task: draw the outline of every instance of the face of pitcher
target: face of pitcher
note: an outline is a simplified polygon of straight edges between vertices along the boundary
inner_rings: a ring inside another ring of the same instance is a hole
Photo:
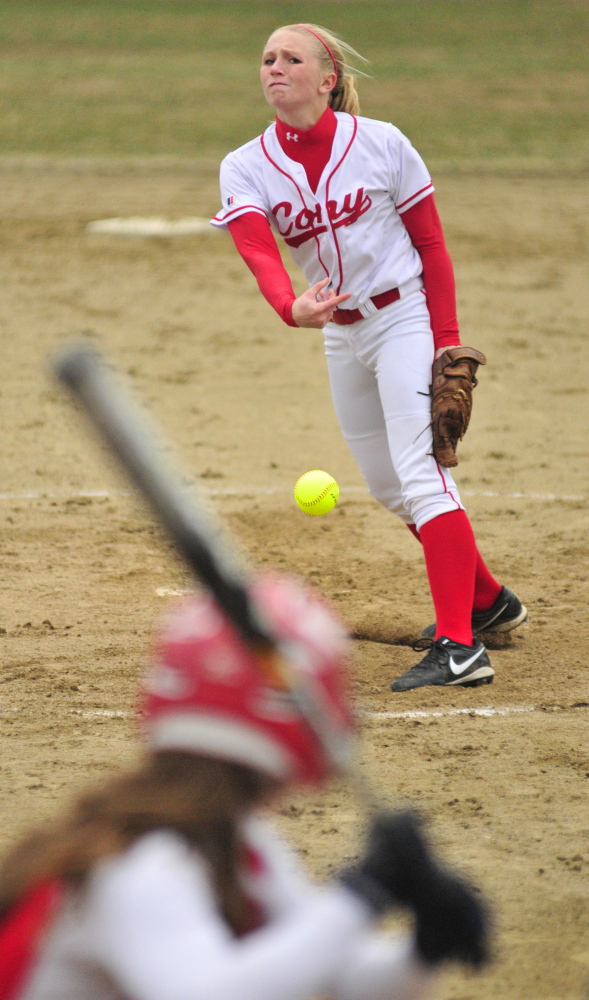
[[[321,43],[310,33],[286,29],[280,29],[270,36],[263,53],[260,77],[265,98],[281,118],[281,112],[288,114],[317,109],[318,118],[327,105],[329,95],[338,78],[333,67],[327,72],[318,52]]]

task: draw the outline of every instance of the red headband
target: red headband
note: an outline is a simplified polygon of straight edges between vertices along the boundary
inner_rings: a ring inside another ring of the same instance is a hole
[[[295,27],[301,27],[308,31],[316,37],[326,49],[333,63],[334,69],[336,73],[336,76],[339,76],[338,66],[334,55],[331,49],[319,34],[305,24],[300,23],[295,25]]]

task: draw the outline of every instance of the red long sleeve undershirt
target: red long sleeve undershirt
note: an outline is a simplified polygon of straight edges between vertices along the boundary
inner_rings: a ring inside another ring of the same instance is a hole
[[[410,237],[422,260],[424,285],[436,349],[460,343],[456,310],[455,284],[452,263],[445,244],[441,223],[432,193],[402,214],[402,218]],[[239,252],[254,275],[263,295],[287,325],[295,327],[292,315],[292,305],[296,297],[268,220],[258,212],[247,212],[228,224],[231,235]],[[335,116],[329,107],[312,129],[300,131],[294,142],[293,131],[277,119],[277,136],[286,154],[304,165],[312,191],[316,190],[322,171],[329,159],[336,126]]]
[[[433,194],[430,194],[400,216],[421,259],[423,268],[423,278],[433,335],[435,348],[445,347],[460,344],[460,337],[457,316],[455,283],[453,267],[445,242],[441,223]]]
[[[266,217],[257,212],[247,212],[227,224],[238,251],[254,275],[262,294],[286,324],[293,327],[297,326],[292,317],[292,305],[296,298],[290,277],[285,269],[276,240]]]

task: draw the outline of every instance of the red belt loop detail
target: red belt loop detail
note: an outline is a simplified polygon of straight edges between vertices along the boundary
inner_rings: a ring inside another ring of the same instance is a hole
[[[365,318],[359,308],[354,309],[336,308],[333,313],[332,320],[336,325],[349,325],[357,322]],[[398,288],[393,288],[371,298],[371,301],[378,311],[386,306],[398,300],[401,296]]]

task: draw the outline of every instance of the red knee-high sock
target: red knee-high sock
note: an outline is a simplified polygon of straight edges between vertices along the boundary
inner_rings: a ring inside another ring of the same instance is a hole
[[[457,510],[439,515],[423,525],[419,533],[423,547],[429,582],[436,613],[436,639],[444,635],[457,642],[472,645],[473,641],[471,621],[474,593],[477,549],[473,531],[465,511]]]
[[[473,611],[485,611],[489,609],[496,600],[501,589],[501,585],[497,581],[490,572],[477,548],[476,559],[475,582],[473,605]],[[419,532],[414,524],[408,524],[407,527],[418,541],[421,541]]]
[[[477,557],[475,581],[475,588],[473,604],[473,611],[485,611],[489,609],[496,600],[501,590],[501,586],[490,572],[477,549]]]

